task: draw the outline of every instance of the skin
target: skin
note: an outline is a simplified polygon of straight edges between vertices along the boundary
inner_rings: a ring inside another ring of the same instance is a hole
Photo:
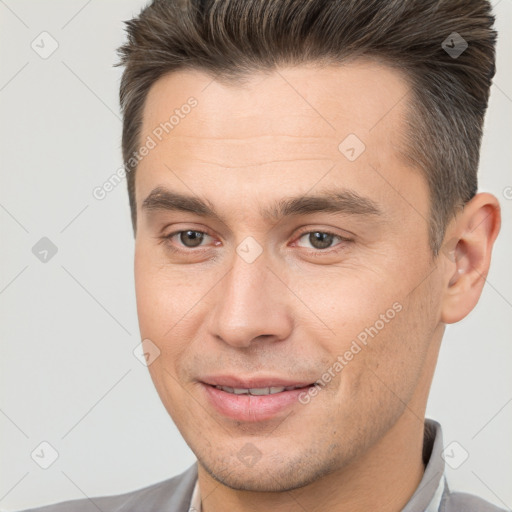
[[[136,174],[137,221],[135,263],[137,305],[142,339],[151,339],[161,353],[148,368],[161,400],[198,460],[203,511],[338,511],[401,511],[416,489],[425,470],[421,457],[425,408],[445,324],[465,318],[478,301],[489,266],[492,246],[499,230],[500,214],[495,196],[479,193],[451,220],[444,239],[450,242],[434,258],[428,242],[429,194],[425,178],[401,156],[400,140],[407,108],[408,85],[397,72],[371,61],[356,61],[342,66],[318,68],[306,65],[251,75],[242,83],[221,82],[198,70],[177,71],[160,79],[151,87],[145,104],[141,140],[193,95],[199,103],[140,163]],[[372,325],[396,302],[403,309],[306,405],[299,404],[263,422],[239,422],[221,415],[207,402],[200,379],[207,374],[231,374],[243,377],[270,375],[315,382],[343,355],[360,332]],[[375,202],[381,215],[319,212],[272,220],[260,212],[282,198],[323,193],[335,189],[350,190]],[[221,219],[179,211],[143,208],[144,199],[158,186],[209,201]],[[367,149],[352,163],[338,149],[338,145],[352,132],[363,141]],[[235,250],[248,235],[258,241],[263,253],[249,264]],[[248,442],[260,453],[259,459],[251,468],[236,456]],[[325,250],[311,242],[310,232],[330,232],[336,235]],[[198,247],[172,233],[182,230],[206,232]]]

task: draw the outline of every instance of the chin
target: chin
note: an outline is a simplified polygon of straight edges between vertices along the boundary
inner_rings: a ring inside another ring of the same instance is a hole
[[[222,472],[222,474],[213,473],[206,469],[214,479],[224,485],[232,489],[241,491],[264,492],[283,492],[303,487],[311,483],[311,479],[299,480],[292,468],[286,471],[276,471],[275,469],[265,468],[257,471],[239,466],[230,472]]]
[[[285,460],[278,454],[279,460],[274,457],[264,457],[251,467],[244,465],[236,457],[226,460],[218,456],[213,463],[198,458],[200,464],[210,476],[218,482],[234,490],[260,492],[283,492],[305,487],[326,475],[338,469],[335,460],[328,458],[322,460],[317,453],[304,453],[298,454]]]

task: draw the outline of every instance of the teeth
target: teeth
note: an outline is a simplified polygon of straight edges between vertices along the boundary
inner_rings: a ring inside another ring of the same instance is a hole
[[[233,388],[226,386],[218,386],[217,384],[216,388],[222,390],[226,392],[231,393],[238,395],[245,394],[249,394],[255,396],[261,396],[278,393],[295,389],[300,386],[277,387],[255,388]]]
[[[252,388],[248,389],[248,393],[251,395],[261,396],[262,395],[268,395],[270,392],[268,387],[266,388]]]

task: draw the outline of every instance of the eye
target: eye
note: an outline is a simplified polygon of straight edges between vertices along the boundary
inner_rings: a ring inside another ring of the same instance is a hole
[[[312,247],[314,249],[322,251],[323,250],[330,249],[335,239],[342,241],[349,241],[348,239],[338,235],[329,232],[319,231],[311,231],[301,234],[298,240],[305,239]],[[305,247],[299,243],[298,246]]]

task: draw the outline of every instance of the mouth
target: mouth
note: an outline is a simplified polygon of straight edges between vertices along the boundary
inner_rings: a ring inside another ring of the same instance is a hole
[[[214,387],[225,392],[237,395],[242,395],[263,396],[267,395],[280,393],[284,391],[290,391],[296,389],[302,389],[310,386],[289,386],[285,387],[281,386],[275,386],[256,388],[234,388],[227,386],[218,386],[218,385]]]
[[[248,379],[243,382],[238,378],[224,377],[204,379],[201,383],[209,405],[218,413],[227,418],[245,422],[255,422],[269,420],[285,412],[289,409],[298,405],[300,395],[308,391],[310,387],[314,386],[314,382],[294,382],[281,379]]]

